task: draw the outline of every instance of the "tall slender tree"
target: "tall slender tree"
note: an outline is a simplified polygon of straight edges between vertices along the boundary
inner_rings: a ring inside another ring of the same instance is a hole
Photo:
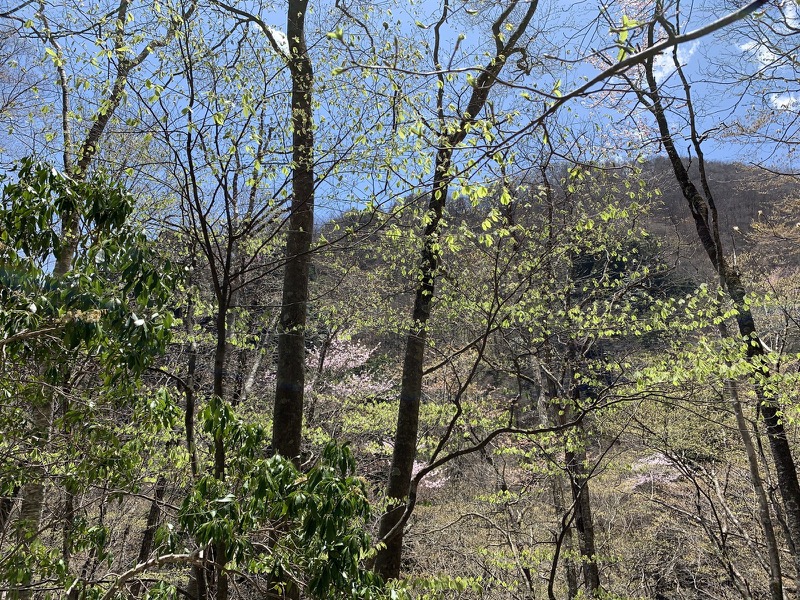
[[[380,522],[379,536],[386,545],[378,554],[375,565],[378,572],[386,578],[397,578],[400,574],[403,536],[402,526],[398,527],[403,511],[403,500],[408,494],[416,453],[427,329],[435,292],[439,253],[439,239],[442,229],[442,221],[451,183],[455,176],[454,153],[469,134],[470,129],[478,120],[505,64],[514,53],[520,52],[518,45],[538,7],[538,1],[528,2],[517,25],[512,25],[511,32],[507,37],[501,33],[520,3],[516,0],[503,9],[491,26],[495,47],[495,53],[476,78],[460,119],[450,123],[445,119],[443,61],[439,55],[443,25],[447,21],[450,10],[449,2],[445,0],[435,31],[434,67],[440,72],[437,96],[438,137],[431,188],[423,233],[423,246],[420,257],[418,279],[412,315],[413,323],[406,339],[396,431],[391,466],[386,494],[390,500],[390,506]]]
[[[288,61],[292,82],[291,101],[292,153],[292,197],[287,237],[282,306],[279,327],[275,406],[273,418],[273,444],[277,453],[295,460],[299,459],[301,447],[305,374],[305,335],[309,282],[310,254],[314,224],[315,183],[314,174],[314,123],[313,96],[314,72],[306,41],[305,23],[308,11],[308,0],[289,0],[287,8],[287,37],[289,41],[289,54]]]

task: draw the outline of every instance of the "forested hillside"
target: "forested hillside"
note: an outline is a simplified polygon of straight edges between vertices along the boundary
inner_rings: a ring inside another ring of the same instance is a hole
[[[797,142],[797,3],[755,1],[729,13],[719,3],[506,1],[312,2],[102,0],[97,3],[36,1],[0,5],[0,600],[245,599],[761,599],[800,597],[800,485],[797,474],[800,358]]]

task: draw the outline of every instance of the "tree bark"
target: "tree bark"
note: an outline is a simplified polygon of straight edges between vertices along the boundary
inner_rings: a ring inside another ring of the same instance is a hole
[[[576,439],[565,438],[564,453],[565,469],[569,477],[574,513],[573,525],[577,534],[584,585],[590,597],[596,597],[601,590],[596,550],[594,525],[589,488],[589,478],[586,471],[586,435],[583,424],[579,422],[573,428]],[[568,405],[557,403],[558,414],[553,420],[560,425],[564,426],[573,419],[579,397],[573,365],[576,359],[575,343],[570,342],[570,348],[567,354],[569,363],[566,370],[572,390],[572,404]],[[557,395],[554,383],[548,375],[548,382],[555,399]]]
[[[578,575],[575,561],[572,554],[574,548],[572,519],[568,515],[568,509],[565,502],[562,483],[563,475],[557,471],[551,480],[554,508],[556,517],[563,527],[561,538],[561,548],[557,548],[553,560],[557,561],[563,547],[565,576],[567,582],[568,598],[571,600],[577,597],[579,592]],[[557,424],[559,420],[555,414],[555,410],[558,394],[557,386],[555,382],[545,369],[539,368],[541,392],[538,404],[539,421],[544,428]],[[554,598],[553,587],[555,582],[549,582],[548,589],[549,598]],[[555,576],[555,567],[551,571]]]
[[[273,445],[276,452],[295,461],[299,459],[301,446],[305,376],[305,333],[307,310],[310,258],[314,219],[315,186],[314,175],[314,135],[312,95],[314,76],[305,40],[305,20],[308,0],[288,0],[287,36],[290,46],[289,66],[292,80],[291,108],[292,112],[292,158],[293,162],[292,183],[293,192],[287,241],[281,315],[279,325],[275,404],[273,419]]]
[[[38,537],[41,519],[44,506],[45,479],[46,475],[44,467],[37,462],[29,466],[29,476],[31,481],[22,486],[20,493],[21,501],[18,521],[17,540],[27,546]],[[32,444],[39,449],[44,449],[50,438],[52,420],[54,404],[54,395],[50,392],[43,392],[33,399],[34,403],[31,416],[32,426]],[[31,597],[32,590],[29,586],[18,588],[18,599],[25,600]]]
[[[566,517],[567,511],[564,500],[564,494],[562,486],[562,474],[554,475],[551,481],[551,487],[553,495],[554,509],[558,521],[565,524],[566,530],[563,536],[562,546],[565,554],[564,561],[564,573],[567,584],[567,597],[571,600],[578,597],[579,591],[578,574],[575,561],[572,556],[574,545],[572,532],[573,528]]]
[[[11,495],[7,497],[0,498],[0,540],[5,533],[7,524],[8,524],[13,508],[20,491],[19,486],[15,486]]]
[[[213,372],[213,389],[214,395],[220,403],[225,403],[225,371],[228,345],[227,334],[227,296],[229,287],[228,280],[228,273],[224,272],[222,289],[218,293],[218,307],[216,321],[216,337],[217,335]],[[225,480],[226,456],[224,441],[224,431],[220,428],[214,430],[214,477],[220,480]]]
[[[166,489],[166,479],[163,475],[159,475],[155,485],[155,494],[149,510],[137,560],[134,566],[145,563],[153,549],[155,534],[160,520],[161,510],[160,504],[163,500]],[[137,598],[141,595],[143,588],[141,581],[137,580],[131,585],[130,592],[132,597]]]
[[[194,246],[192,251],[192,267],[187,284],[188,294],[185,322],[185,333],[187,337],[187,344],[188,358],[184,390],[185,404],[184,422],[186,447],[190,462],[192,477],[197,478],[199,468],[195,440],[195,429],[196,393],[197,387],[196,376],[197,354],[198,354],[197,343],[192,337],[195,320],[195,303],[192,279],[195,267],[194,252]]]
[[[726,391],[733,408],[740,436],[746,451],[751,480],[756,496],[758,507],[758,516],[764,538],[770,568],[769,579],[770,599],[775,600],[783,600],[783,593],[782,576],[780,558],[780,550],[776,538],[769,508],[769,503],[760,474],[757,456],[743,413],[735,382],[727,381],[725,385]]]
[[[566,470],[570,480],[575,517],[574,524],[577,535],[585,587],[590,597],[597,597],[601,591],[595,541],[594,521],[592,515],[589,487],[589,477],[586,470],[587,455],[586,450],[587,438],[583,423],[579,421],[574,428],[575,440],[565,439],[564,457]],[[564,382],[569,394],[569,405],[560,404],[558,422],[563,425],[571,419],[580,406],[581,396],[578,375],[578,365],[583,356],[579,343],[572,338],[567,344]],[[573,287],[573,292],[568,294],[565,301],[568,306],[572,303],[572,294],[582,297],[581,284],[592,273],[582,274],[580,266],[581,255],[571,251],[570,256],[571,261],[569,277]]]
[[[579,449],[572,451],[568,449],[565,452],[566,469],[569,474],[575,514],[574,525],[577,533],[585,586],[590,597],[595,597],[600,589],[599,569],[597,561],[594,528],[589,491],[588,479],[585,468],[586,452],[583,446],[585,439],[581,439],[577,442]],[[584,438],[582,425],[578,423],[579,437]]]

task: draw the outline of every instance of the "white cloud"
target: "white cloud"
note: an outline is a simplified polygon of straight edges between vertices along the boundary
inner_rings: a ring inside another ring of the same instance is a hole
[[[782,94],[772,94],[769,99],[769,101],[773,108],[781,110],[792,110],[800,107],[800,95],[793,93],[786,93]]]
[[[740,50],[752,55],[761,66],[767,66],[775,62],[778,56],[767,48],[764,44],[753,41],[751,41],[739,46]]]
[[[653,65],[655,79],[660,83],[664,81],[675,71],[675,67],[672,52],[666,52],[655,57]],[[678,60],[681,65],[686,65],[699,46],[699,41],[695,41],[688,46],[680,46],[678,49]]]
[[[288,57],[290,53],[290,49],[287,36],[283,32],[276,28],[268,25],[266,33],[272,36],[283,55]],[[255,22],[251,22],[251,28],[259,32],[264,32],[263,28]]]
[[[790,28],[794,30],[800,29],[800,8],[795,0],[790,0],[783,3],[784,12],[786,25]]]

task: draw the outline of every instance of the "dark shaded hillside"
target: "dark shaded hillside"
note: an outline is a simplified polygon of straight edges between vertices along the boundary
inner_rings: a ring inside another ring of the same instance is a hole
[[[722,242],[730,251],[739,253],[749,249],[750,243],[747,236],[754,222],[775,216],[777,208],[787,197],[800,193],[800,184],[794,179],[735,162],[707,161],[706,171],[719,214]],[[672,248],[679,248],[681,257],[693,256],[701,250],[696,241],[695,227],[686,202],[675,179],[668,161],[665,157],[656,157],[641,166],[641,176],[648,188],[659,192],[658,198],[651,208],[651,217],[646,227],[659,239]],[[350,212],[318,225],[317,232],[329,239],[336,239],[344,230],[353,229],[366,241],[365,249],[371,248],[369,232],[385,226],[391,210],[382,213]],[[487,206],[473,206],[463,197],[450,202],[449,209],[451,221],[455,224],[463,221],[478,229],[486,214]],[[413,218],[404,210],[387,221],[405,229],[414,227]],[[700,176],[696,161],[689,166],[693,179],[700,189]],[[372,253],[366,250],[362,253],[362,267],[375,266],[368,256]],[[556,182],[566,173],[566,168],[556,167],[551,181]],[[703,273],[707,261],[699,260],[697,264]],[[350,239],[349,245],[359,246]]]
[[[747,243],[743,235],[750,227],[753,221],[770,216],[776,204],[789,195],[797,193],[799,186],[794,179],[771,174],[763,170],[737,163],[710,161],[706,163],[706,171],[720,218],[720,232],[726,245],[742,249]],[[660,227],[667,226],[677,231],[682,242],[694,242],[696,234],[688,207],[675,180],[666,157],[657,157],[642,166],[642,176],[652,186],[660,190],[663,205],[655,214]],[[696,161],[690,167],[690,174],[699,187],[700,179]],[[734,228],[739,227],[738,233]]]

